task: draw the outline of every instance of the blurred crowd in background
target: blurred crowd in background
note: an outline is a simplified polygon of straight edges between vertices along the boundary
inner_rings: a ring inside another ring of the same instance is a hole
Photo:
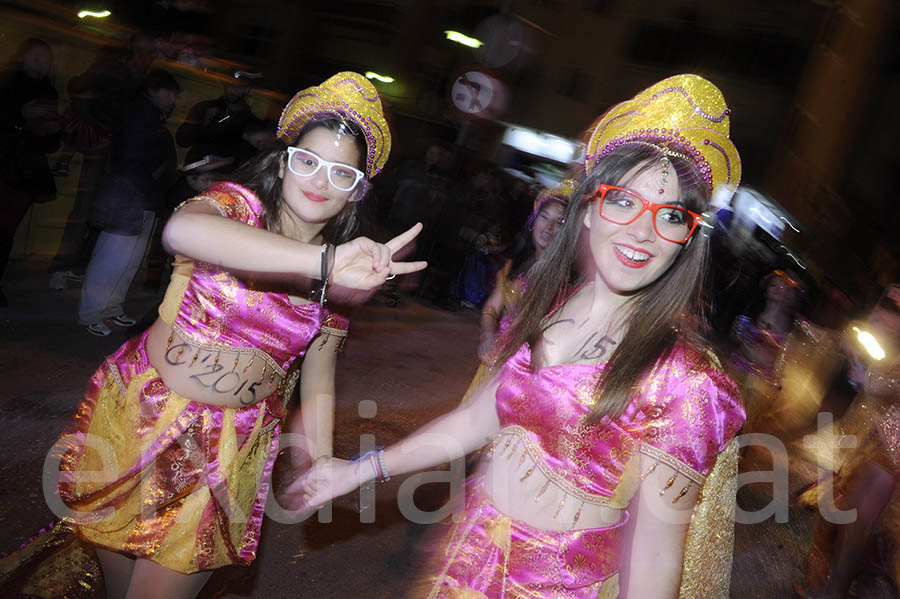
[[[62,12],[76,12],[75,5],[48,4],[7,6],[0,44],[4,66],[0,79],[0,190],[3,227],[0,231],[0,308],[16,305],[7,265],[14,259],[45,267],[49,293],[82,285],[77,321],[95,335],[110,335],[110,326],[135,327],[143,315],[129,315],[122,307],[130,290],[162,294],[168,281],[171,259],[162,247],[159,233],[175,206],[230,174],[275,139],[276,111],[286,97],[284,63],[273,74],[270,62],[245,63],[218,55],[216,32],[165,31],[158,21],[146,30],[136,25],[56,27]],[[863,199],[847,193],[842,209],[812,185],[800,210],[746,187],[704,219],[704,235],[711,235],[714,249],[707,297],[713,335],[722,356],[743,389],[748,416],[745,432],[772,433],[796,459],[823,466],[838,482],[840,505],[858,507],[869,519],[851,532],[821,532],[812,544],[801,590],[823,585],[822,562],[847,587],[872,532],[894,538],[879,555],[885,576],[896,581],[900,566],[896,550],[900,525],[893,496],[900,471],[899,389],[865,379],[873,364],[891,364],[900,352],[900,297],[893,198]],[[408,103],[395,102],[398,139],[395,156],[367,200],[363,233],[382,241],[421,221],[425,229],[407,255],[430,262],[426,271],[385,284],[380,296],[394,307],[414,296],[444,310],[482,310],[505,266],[530,240],[541,191],[568,176],[579,176],[577,134],[568,158],[530,149],[513,140],[514,125],[461,113],[452,92],[440,88],[419,96],[419,103],[447,103],[443,122],[409,116]],[[818,430],[819,412],[831,412],[839,421],[838,434],[855,433],[862,441],[852,452],[834,452]],[[896,97],[898,85],[885,82],[868,114],[885,115],[880,108]],[[749,449],[744,469],[778,467],[769,453]],[[213,9],[203,3],[179,3],[195,23],[203,23]],[[462,60],[435,80],[450,90],[468,63]],[[860,70],[873,53],[883,52],[888,66],[897,64],[897,48],[878,46],[855,64]],[[735,98],[752,108],[754,90],[736,83]],[[889,177],[891,169],[870,160],[873,181]],[[801,499],[815,507],[818,479],[813,478]],[[898,118],[864,118],[882,125],[896,137]],[[849,180],[865,179],[868,172],[847,159]],[[789,119],[780,139],[794,137],[805,125]],[[874,39],[896,32],[894,10]],[[810,40],[832,35],[826,28],[807,24]],[[563,92],[576,95],[582,82],[575,72]],[[285,56],[302,63],[304,39]],[[748,153],[748,174],[765,170],[751,165],[761,143]],[[840,30],[843,22],[827,10],[821,18]],[[864,134],[858,144],[870,147],[882,144]],[[821,163],[824,170],[845,158],[835,155]],[[526,76],[511,69],[505,78],[513,82]],[[821,445],[802,443],[805,435],[815,435]],[[875,462],[882,468],[874,474],[861,465]],[[795,164],[787,157],[780,170],[791,172]],[[491,8],[506,20],[509,6]],[[785,87],[799,86],[802,59],[794,80]],[[882,229],[868,227],[886,213]],[[506,101],[514,105],[519,97],[511,91]],[[302,77],[318,81],[309,67]],[[846,253],[838,267],[829,260]],[[322,69],[333,66],[316,55]],[[743,153],[738,127],[735,142]],[[384,91],[390,112],[391,91]]]

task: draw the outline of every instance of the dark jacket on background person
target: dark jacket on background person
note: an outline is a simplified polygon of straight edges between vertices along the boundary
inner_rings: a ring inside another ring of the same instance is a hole
[[[201,102],[191,108],[184,122],[176,131],[176,140],[179,146],[190,148],[185,161],[189,163],[199,160],[208,155],[233,157],[237,159],[225,171],[235,170],[242,163],[237,161],[246,153],[242,136],[247,124],[257,119],[248,103],[242,100],[236,103],[239,107],[235,110],[229,109],[224,97]]]
[[[147,210],[157,212],[164,208],[165,193],[177,178],[177,159],[173,139],[162,113],[146,96],[142,95],[125,107],[120,128],[114,133],[112,154],[108,173],[104,176],[93,204],[90,222],[105,231],[134,236],[140,232],[143,212]]]
[[[55,199],[56,187],[47,156],[58,149],[60,141],[58,121],[52,123],[39,120],[28,122],[22,114],[23,106],[35,102],[57,105],[58,93],[48,78],[33,79],[21,71],[15,70],[0,75],[0,177],[12,187],[24,191],[34,202],[45,202]]]

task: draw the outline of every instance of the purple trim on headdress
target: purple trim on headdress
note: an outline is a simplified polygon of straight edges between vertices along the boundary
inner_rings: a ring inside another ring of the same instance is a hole
[[[585,164],[594,164],[601,158],[617,148],[627,144],[637,142],[664,145],[670,149],[681,151],[696,165],[700,174],[706,183],[709,190],[713,191],[712,169],[702,153],[676,131],[663,128],[656,128],[652,129],[643,129],[615,137],[605,144],[596,154],[587,156]],[[704,144],[711,144],[724,154],[724,150],[720,147],[707,139]],[[728,177],[730,181],[730,163],[725,155],[728,169]]]
[[[357,89],[359,91],[363,98],[370,102],[374,102],[380,100],[376,89],[375,97],[371,98],[365,95],[364,89],[358,82],[351,78],[347,78],[339,81],[338,85],[348,82],[352,83]]]
[[[731,171],[730,160],[728,155],[726,151],[718,144],[709,139],[705,139],[704,142],[705,145],[709,145],[720,151],[725,159],[727,172],[727,180],[726,182],[730,183],[732,178]]]
[[[373,122],[370,124],[377,130],[380,135],[382,140],[384,140],[385,136],[383,131],[377,123]],[[383,148],[384,144],[382,144],[382,152],[380,152],[377,158],[373,159],[373,164],[377,164],[380,160],[383,154]]]
[[[384,133],[378,125],[360,114],[339,100],[334,102],[327,101],[328,106],[326,110],[322,110],[322,104],[315,105],[311,104],[302,109],[298,110],[284,127],[278,127],[278,131],[284,136],[288,136],[288,128],[294,127],[297,120],[303,118],[311,120],[332,115],[342,115],[353,121],[360,129],[366,140],[367,153],[366,160],[366,171],[367,177],[372,177],[382,170],[376,166],[375,148],[378,142],[371,130],[373,126],[377,128],[382,137],[382,146],[384,138]],[[383,154],[383,150],[376,158],[380,159]],[[306,94],[304,96],[318,94]]]
[[[605,123],[600,131],[593,136],[593,138],[598,139],[602,137],[606,130],[611,124],[619,119],[636,114],[641,114],[640,110],[635,109],[621,114],[614,117],[610,119]]]
[[[701,109],[693,100],[689,93],[682,86],[675,86],[661,90],[652,96],[653,101],[654,100],[667,93],[677,91],[681,93],[694,109],[694,111],[712,122],[720,123],[730,114],[730,110],[726,108],[720,117],[714,117]]]

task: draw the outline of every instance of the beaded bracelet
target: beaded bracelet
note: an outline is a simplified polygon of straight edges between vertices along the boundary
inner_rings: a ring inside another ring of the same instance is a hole
[[[367,451],[354,457],[349,460],[356,465],[356,471],[358,472],[359,466],[363,461],[368,460],[372,465],[376,480],[379,482],[386,482],[390,479],[383,456],[384,450],[383,446],[377,446],[375,449]]]
[[[380,482],[385,482],[390,480],[390,476],[387,469],[385,460],[384,455],[384,450],[382,446],[377,447],[377,460],[380,466],[381,476],[379,479]]]

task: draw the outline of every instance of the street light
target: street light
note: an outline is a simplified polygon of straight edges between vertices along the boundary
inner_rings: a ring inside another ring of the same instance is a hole
[[[82,10],[77,13],[78,18],[83,19],[87,17],[102,18],[110,17],[111,13],[109,10],[95,11],[86,10]]]
[[[445,30],[446,39],[473,48],[478,48],[482,46],[484,42],[456,31]]]
[[[383,83],[391,83],[395,81],[393,77],[382,75],[368,70],[365,74],[367,78],[376,80]]]
[[[856,332],[858,341],[866,350],[873,359],[880,361],[887,355],[873,335],[867,331],[862,330],[855,326],[851,329]]]

